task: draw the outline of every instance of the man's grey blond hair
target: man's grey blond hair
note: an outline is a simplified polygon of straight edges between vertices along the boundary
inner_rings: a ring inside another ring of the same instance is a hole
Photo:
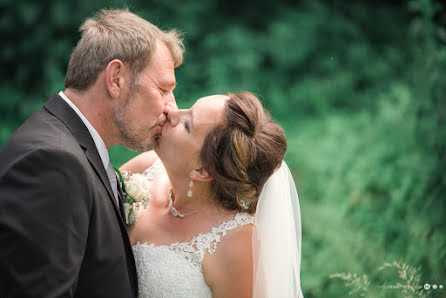
[[[80,28],[82,35],[70,58],[65,80],[65,88],[72,88],[78,90],[87,90],[96,80],[100,72],[105,69],[109,62],[115,59],[119,59],[130,69],[133,83],[136,83],[141,72],[149,63],[157,42],[163,42],[168,48],[173,59],[175,68],[182,64],[184,48],[180,33],[174,29],[165,32],[149,22],[125,9],[121,10],[106,10],[104,9],[92,18],[88,18]]]

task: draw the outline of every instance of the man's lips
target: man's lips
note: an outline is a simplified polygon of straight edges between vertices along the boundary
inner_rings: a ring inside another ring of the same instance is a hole
[[[160,132],[160,137],[162,134],[164,125],[163,124],[159,124],[158,127],[159,127],[161,131]]]
[[[159,130],[158,136],[162,136],[163,129],[166,123],[168,122],[167,119],[163,119],[165,120],[159,122],[155,124],[155,128],[159,128],[160,132]]]

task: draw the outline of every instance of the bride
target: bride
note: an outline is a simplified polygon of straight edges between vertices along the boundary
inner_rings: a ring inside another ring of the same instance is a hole
[[[143,174],[149,182],[151,196],[149,208],[140,210],[135,224],[128,229],[136,262],[139,285],[139,297],[303,297],[300,288],[301,229],[299,203],[293,179],[283,159],[286,148],[286,141],[283,131],[270,117],[256,97],[247,91],[234,94],[209,96],[200,99],[188,110],[171,109],[167,116],[168,120],[157,140],[155,151],[141,154],[123,165],[120,170]]]

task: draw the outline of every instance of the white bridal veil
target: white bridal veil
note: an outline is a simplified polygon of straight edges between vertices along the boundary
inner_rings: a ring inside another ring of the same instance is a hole
[[[268,179],[259,198],[254,220],[253,243],[254,276],[253,283],[253,298],[274,298],[278,297],[297,298],[303,298],[300,283],[301,239],[301,222],[299,200],[294,181],[289,169],[283,160],[281,167]]]

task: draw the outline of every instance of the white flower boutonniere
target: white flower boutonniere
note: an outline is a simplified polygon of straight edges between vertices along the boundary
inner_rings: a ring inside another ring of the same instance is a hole
[[[121,185],[124,195],[124,205],[126,221],[127,225],[132,225],[136,222],[137,218],[136,210],[142,207],[144,209],[148,207],[148,204],[151,198],[150,189],[150,181],[144,175],[137,173],[131,173],[127,171],[121,171],[117,170],[120,179]]]

